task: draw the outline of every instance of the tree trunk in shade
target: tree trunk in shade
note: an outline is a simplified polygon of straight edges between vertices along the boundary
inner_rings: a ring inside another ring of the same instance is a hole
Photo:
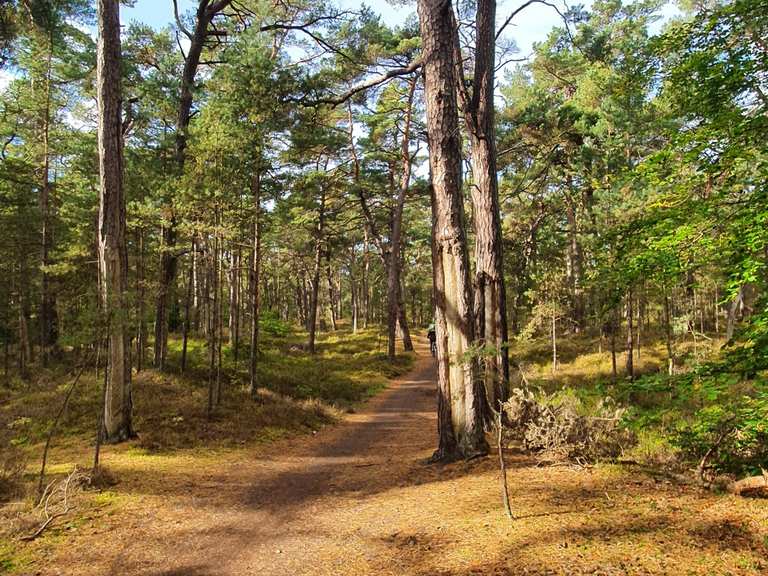
[[[109,356],[106,382],[102,433],[104,441],[115,442],[125,440],[133,435],[132,416],[130,343],[126,308],[127,266],[125,198],[123,192],[123,167],[120,64],[121,54],[119,8],[119,0],[98,0],[97,93],[99,118],[98,135],[98,150],[100,175],[99,251],[102,308],[107,316]]]

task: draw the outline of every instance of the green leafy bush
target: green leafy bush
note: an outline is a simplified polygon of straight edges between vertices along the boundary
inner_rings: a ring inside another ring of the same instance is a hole
[[[740,475],[750,475],[755,474],[768,467],[768,392],[763,392],[754,397],[743,396],[731,402],[709,405],[697,411],[691,420],[679,426],[673,436],[673,442],[688,458],[700,461],[707,455],[705,466],[710,471]]]
[[[259,327],[262,332],[271,336],[282,338],[287,337],[291,332],[291,328],[289,324],[281,320],[275,315],[269,312],[265,312],[259,319]]]

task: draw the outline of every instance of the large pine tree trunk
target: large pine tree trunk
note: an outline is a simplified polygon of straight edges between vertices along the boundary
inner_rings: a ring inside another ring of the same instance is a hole
[[[454,16],[451,2],[443,0],[419,0],[418,7],[423,45],[424,77],[430,167],[432,180],[433,242],[433,278],[435,295],[438,360],[438,411],[439,445],[434,457],[439,460],[487,453],[488,447],[483,434],[484,390],[478,379],[477,361],[466,356],[474,340],[473,296],[470,275],[467,242],[464,225],[461,148],[455,87]]]
[[[482,344],[493,347],[495,351],[484,358],[483,378],[487,399],[491,406],[497,407],[498,402],[506,398],[509,375],[507,310],[504,274],[496,156],[494,99],[495,79],[495,24],[496,0],[479,0],[477,4],[475,64],[472,95],[467,94],[460,72],[461,66],[457,59],[457,91],[461,102],[470,142],[473,185],[471,190],[476,239],[475,252],[475,311],[478,341]],[[454,50],[459,58],[458,33],[454,30]]]
[[[128,271],[125,232],[126,225],[125,202],[123,191],[123,169],[120,60],[121,56],[119,11],[119,0],[98,0],[98,7],[97,92],[99,113],[98,144],[100,175],[99,253],[102,305],[107,317],[109,351],[108,372],[105,389],[102,438],[113,443],[133,436],[132,417],[130,343],[127,318],[126,297]]]

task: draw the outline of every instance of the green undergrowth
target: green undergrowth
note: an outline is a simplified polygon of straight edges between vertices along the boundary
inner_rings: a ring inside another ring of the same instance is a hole
[[[541,398],[574,395],[583,414],[588,415],[607,398],[626,408],[623,420],[623,427],[632,432],[635,442],[625,448],[623,458],[647,464],[681,468],[697,466],[706,455],[705,466],[709,472],[737,477],[758,473],[768,466],[768,374],[764,342],[758,338],[741,340],[739,345],[723,346],[721,339],[677,342],[675,374],[671,376],[667,373],[666,347],[658,338],[649,338],[635,358],[636,378],[631,381],[624,373],[625,353],[617,353],[618,376],[613,378],[611,356],[607,342],[585,336],[573,336],[558,343],[560,363],[553,372],[550,342],[544,339],[517,344],[512,350],[512,358],[522,369],[530,386],[539,391]]]

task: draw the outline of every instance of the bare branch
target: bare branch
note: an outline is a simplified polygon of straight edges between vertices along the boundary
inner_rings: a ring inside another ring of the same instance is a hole
[[[178,7],[178,0],[173,0],[174,12],[175,19],[178,29],[182,32],[191,40],[192,38],[192,34],[184,25],[181,20]]]
[[[365,81],[351,88],[345,92],[335,97],[323,98],[317,100],[313,103],[320,104],[328,104],[335,107],[345,102],[355,95],[366,90],[382,84],[393,78],[407,75],[412,73],[419,69],[422,65],[421,58],[417,58],[406,66],[391,69],[379,76]]]

